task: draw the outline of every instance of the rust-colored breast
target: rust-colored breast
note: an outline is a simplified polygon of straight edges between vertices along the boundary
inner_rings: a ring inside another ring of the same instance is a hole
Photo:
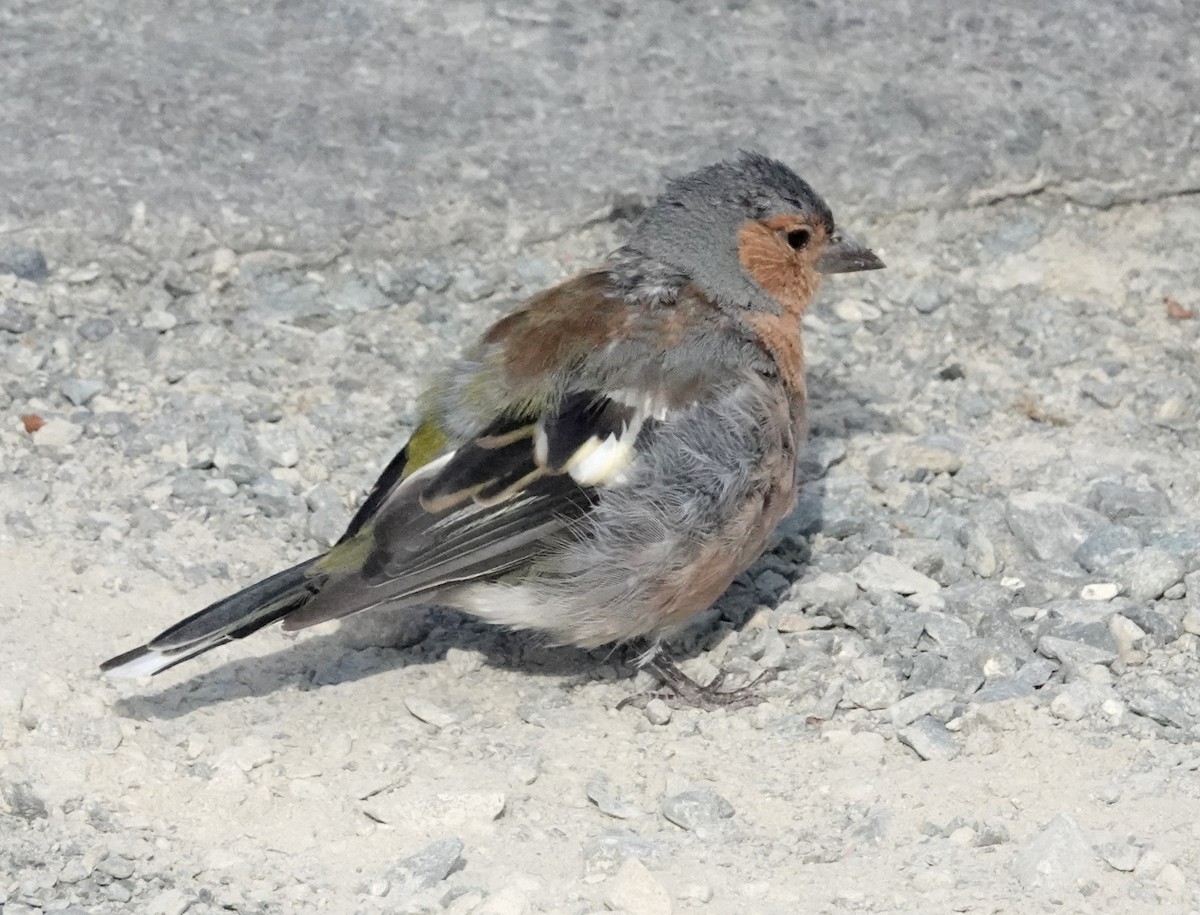
[[[804,362],[800,318],[787,313],[776,315],[763,312],[750,312],[745,318],[763,347],[770,355],[778,367],[780,377],[792,395],[801,399],[805,398]]]
[[[740,263],[747,272],[782,308],[778,314],[761,311],[748,312],[745,319],[776,363],[782,379],[794,396],[804,397],[804,366],[801,333],[801,321],[820,284],[820,275],[814,267],[816,255],[826,243],[824,226],[811,224],[801,217],[781,216],[764,221],[747,221],[738,234],[738,254]],[[800,251],[793,250],[786,240],[786,233],[794,229],[803,229],[811,233],[809,249]]]

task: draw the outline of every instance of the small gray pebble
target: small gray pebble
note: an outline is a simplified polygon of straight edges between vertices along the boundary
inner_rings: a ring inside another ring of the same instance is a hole
[[[97,870],[116,879],[128,879],[134,874],[134,863],[121,855],[110,854],[99,863]]]
[[[784,591],[791,583],[786,577],[772,569],[767,569],[757,576],[755,580],[755,590],[761,595],[765,595],[772,598]]]
[[[249,489],[255,502],[265,516],[275,518],[284,517],[300,508],[302,503],[294,494],[291,486],[287,483],[269,476],[264,476],[251,483]]]
[[[110,900],[122,904],[128,903],[132,898],[132,891],[125,881],[115,881],[103,887],[103,895]]]
[[[202,566],[196,565],[186,565],[182,571],[182,576],[185,583],[192,587],[199,587],[206,583],[209,577],[208,570]]]
[[[100,318],[91,318],[84,321],[78,326],[77,331],[82,338],[90,342],[96,342],[110,336],[116,327],[110,318],[102,317]]]
[[[178,323],[178,319],[175,314],[165,309],[152,309],[144,314],[141,319],[141,326],[148,330],[162,333],[173,329]]]
[[[786,528],[804,535],[820,532],[833,539],[843,540],[862,533],[866,526],[866,519],[873,517],[876,509],[864,492],[855,489],[839,492],[828,491],[821,493],[805,489],[801,494],[794,512]]]
[[[40,281],[46,279],[49,275],[48,265],[43,254],[39,250],[19,245],[11,245],[0,250],[0,273],[12,274],[22,279],[33,281]]]
[[[906,496],[900,508],[901,513],[917,518],[925,518],[929,513],[932,503],[928,488],[915,489]],[[948,549],[948,545],[941,545],[943,550]],[[906,541],[898,541],[902,544]]]
[[[48,818],[47,806],[28,781],[10,781],[6,779],[0,782],[0,796],[7,811],[11,815],[27,821]]]
[[[237,494],[238,485],[233,479],[217,477],[218,478],[209,478],[204,480],[204,486],[207,491],[213,493],[222,498],[231,498]]]
[[[1132,605],[1122,609],[1121,613],[1130,619],[1152,638],[1156,645],[1166,645],[1178,639],[1184,631],[1179,621],[1157,610],[1152,606]],[[1169,591],[1175,588],[1183,589],[1182,582],[1167,590]],[[1164,591],[1164,598],[1169,595]]]
[[[1038,221],[1023,214],[1019,214],[1001,223],[990,233],[982,239],[983,250],[991,257],[1000,257],[1024,252],[1038,242],[1042,235],[1042,226]]]
[[[958,404],[961,411],[969,417],[979,419],[988,416],[995,408],[995,403],[984,394],[970,391],[966,391],[959,399]]]
[[[160,275],[160,281],[164,290],[173,298],[180,298],[195,295],[201,287],[195,277],[190,276],[180,263],[173,261],[169,261],[162,264]]]
[[[955,758],[959,754],[960,749],[952,734],[942,724],[931,717],[926,716],[916,720],[913,724],[898,731],[897,736],[900,742],[911,748],[924,760],[947,760]]]
[[[1115,650],[1116,646],[1107,622],[1112,606],[1106,603],[1081,599],[1065,599],[1047,602],[1044,606],[1047,612],[1038,625],[1037,636],[1048,635],[1065,640],[1079,642],[1107,651]]]
[[[734,809],[730,802],[718,794],[706,788],[688,789],[664,800],[662,807],[663,814],[669,821],[685,829],[691,830],[701,826],[710,825],[733,816]]]
[[[914,290],[908,297],[909,304],[920,314],[930,314],[936,311],[946,303],[947,299],[942,289],[931,283],[923,283]]]
[[[1100,705],[1105,699],[1105,690],[1093,683],[1080,679],[1067,683],[1060,687],[1050,703],[1049,710],[1054,717],[1067,721],[1078,721]]]
[[[950,706],[954,702],[955,693],[948,689],[926,689],[908,696],[892,705],[888,710],[892,723],[897,727],[906,727],[921,718],[933,714],[936,710]]]
[[[75,378],[70,378],[63,381],[60,387],[62,394],[73,404],[77,406],[84,406],[105,388],[104,383],[99,381]]]
[[[801,473],[806,480],[814,480],[825,476],[831,467],[845,459],[848,449],[845,442],[837,439],[816,438],[809,441],[801,455]]]
[[[329,303],[322,293],[322,287],[315,282],[293,283],[272,277],[257,285],[258,291],[254,298],[253,314],[260,320],[280,320],[296,322],[306,319],[317,319],[329,313]]]
[[[286,468],[294,467],[299,461],[299,446],[295,436],[290,430],[274,425],[268,425],[257,433],[257,442],[260,453],[272,466]]]
[[[1183,583],[1185,590],[1185,595],[1193,605],[1200,605],[1200,568],[1195,571],[1189,572],[1184,578]]]
[[[1084,642],[1048,635],[1039,639],[1037,646],[1038,653],[1046,657],[1058,660],[1066,664],[1081,666],[1096,664],[1108,664],[1117,659],[1115,643],[1111,649],[1095,646]]]
[[[1166,726],[1184,729],[1191,729],[1199,723],[1198,715],[1189,712],[1189,698],[1183,690],[1160,678],[1151,681],[1137,683],[1122,690],[1124,698],[1131,712]]]
[[[517,261],[514,266],[514,272],[523,285],[539,289],[550,284],[558,275],[558,269],[555,264],[543,258],[524,258]]]
[[[479,275],[474,269],[466,268],[454,274],[454,283],[457,293],[467,301],[477,301],[487,297],[495,291],[495,283],[489,279]]]
[[[931,593],[939,590],[941,586],[934,580],[922,574],[895,557],[871,551],[863,559],[850,573],[857,585],[865,591],[906,595]]]
[[[389,302],[388,298],[376,285],[357,275],[348,275],[326,292],[326,299],[334,310],[360,313],[385,307]]]
[[[975,846],[980,847],[987,847],[1005,844],[1010,841],[1011,837],[1008,828],[1002,823],[983,823],[976,829]]]
[[[443,292],[451,286],[452,279],[450,275],[443,267],[428,262],[414,270],[412,274],[413,279],[421,286],[435,293]]]
[[[380,265],[376,271],[376,281],[381,291],[393,304],[404,304],[412,300],[420,284],[411,273],[401,273],[386,265]]]
[[[350,515],[336,490],[329,483],[320,483],[307,493],[306,500],[311,513],[307,522],[307,532],[311,538],[324,547],[332,546],[341,536],[350,521]]]
[[[921,691],[933,688],[934,681],[938,679],[941,670],[946,664],[945,660],[933,652],[922,652],[913,659],[912,666],[907,679],[907,687],[912,690]]]
[[[819,573],[792,586],[790,595],[799,605],[799,609],[808,609],[825,610],[831,608],[843,608],[856,598],[859,593],[858,586],[850,575],[843,573]]]
[[[582,855],[585,875],[610,875],[616,872],[622,862],[628,859],[634,859],[646,864],[658,862],[663,858],[663,853],[657,845],[629,832],[613,832],[596,836],[585,843],[582,849]]]
[[[618,819],[634,819],[642,816],[646,813],[638,806],[615,795],[606,777],[599,773],[590,779],[585,788],[587,797],[601,812]]]
[[[1130,528],[1113,524],[1102,524],[1089,534],[1076,550],[1073,559],[1089,572],[1104,574],[1115,571],[1122,563],[1135,555],[1142,547],[1141,534]]]
[[[1141,516],[1157,517],[1171,513],[1171,503],[1165,494],[1155,489],[1138,489],[1109,480],[1104,480],[1095,484],[1089,494],[1087,501],[1088,507],[1097,510],[1115,523],[1131,518]]]
[[[990,578],[998,573],[1000,566],[996,545],[984,526],[976,523],[969,523],[960,530],[959,539],[964,549],[964,558],[968,567],[982,578]]]
[[[830,608],[826,614],[819,614],[818,617],[829,619],[830,623],[837,621],[867,637],[874,639],[881,638],[891,632],[897,619],[895,614],[888,606],[874,604],[864,598],[852,602],[840,611]],[[819,626],[814,624],[810,628],[829,628],[829,622]],[[920,637],[914,633],[914,640]]]
[[[210,421],[213,465],[236,483],[250,483],[263,475],[265,468],[262,467],[256,454],[252,452],[243,417],[228,413],[219,413],[212,417]]]
[[[135,421],[129,414],[122,411],[109,411],[94,414],[88,418],[85,429],[88,434],[94,437],[132,439],[137,430],[137,425]]]
[[[844,701],[864,709],[873,710],[883,709],[894,705],[900,693],[900,685],[893,679],[876,676],[865,680],[848,684],[844,691]]]
[[[844,839],[847,843],[859,847],[879,844],[887,835],[890,825],[891,813],[883,804],[876,804],[867,811],[865,815],[847,829],[844,835]]]
[[[1111,409],[1119,406],[1124,396],[1124,390],[1122,386],[1111,382],[1105,382],[1088,376],[1080,382],[1079,390],[1085,396],[1104,408]]]
[[[1085,834],[1073,817],[1067,814],[1059,814],[1038,833],[1023,843],[1012,865],[1014,873],[1020,883],[1028,889],[1066,890],[1076,888],[1084,880],[1094,876],[1097,866],[1095,855]]]
[[[886,621],[886,629],[890,638],[895,640],[896,644],[915,649],[925,635],[923,616],[912,612],[910,607],[897,595],[881,591],[872,591],[867,594],[869,600],[881,611]],[[856,602],[846,610],[848,614],[860,602]]]
[[[905,479],[921,480],[930,474],[947,473],[953,475],[961,469],[966,455],[966,443],[957,437],[941,434],[935,434],[899,446],[891,456],[891,462],[903,471]]]
[[[184,915],[196,899],[178,888],[170,888],[159,893],[147,902],[145,910],[146,915]]]
[[[1200,571],[1200,525],[1185,523],[1181,529],[1169,531],[1156,531],[1148,535],[1148,545],[1157,547],[1181,558],[1188,569]]]
[[[982,703],[1004,701],[1032,696],[1037,688],[1045,684],[1060,666],[1047,658],[1034,658],[1023,665],[1015,674],[989,681],[971,697],[972,701]]]
[[[1084,507],[1075,505],[1055,494],[1046,492],[1027,492],[1016,494],[1008,499],[1005,508],[1005,516],[1010,530],[1030,555],[1039,560],[1050,561],[1071,557],[1086,540],[1089,534],[1105,520],[1101,515]]]
[[[1140,858],[1143,850],[1128,842],[1109,841],[1100,844],[1096,847],[1096,851],[1105,862],[1115,870],[1122,872],[1133,872]]]
[[[959,618],[946,613],[927,611],[919,615],[925,633],[942,648],[947,648],[961,645],[971,638],[972,633],[969,625]]]
[[[1181,559],[1159,548],[1151,547],[1139,551],[1120,566],[1118,573],[1125,585],[1129,596],[1136,601],[1145,601],[1157,599],[1169,588],[1181,581],[1186,570]]]
[[[433,842],[414,854],[398,862],[387,874],[394,890],[403,895],[408,895],[434,886],[446,879],[460,864],[464,843],[455,836]]]
[[[32,313],[27,310],[17,310],[8,305],[0,305],[0,330],[16,334],[24,333],[31,329],[34,323]]]
[[[1179,600],[1185,597],[1188,593],[1186,587],[1182,581],[1171,586],[1164,591],[1162,597],[1167,600]]]
[[[37,529],[28,513],[21,511],[10,511],[5,514],[4,519],[7,530],[17,536],[27,539],[31,539],[37,535]]]

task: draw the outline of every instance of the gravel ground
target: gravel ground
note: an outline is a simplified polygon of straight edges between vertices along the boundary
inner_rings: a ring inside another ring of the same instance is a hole
[[[913,4],[905,16],[740,4],[639,9],[608,5],[294,6],[235,14],[197,3],[166,20],[155,4],[27,4],[0,9],[0,111],[20,127],[0,137],[0,556],[0,912],[116,913],[669,912],[1193,912],[1200,906],[1200,264],[1198,56],[1183,4],[986,8]],[[421,378],[512,303],[611,251],[665,172],[677,171],[755,144],[797,165],[889,263],[886,272],[832,279],[805,326],[814,422],[805,495],[774,548],[674,645],[692,675],[779,673],[756,708],[711,712],[618,703],[649,686],[615,655],[554,650],[443,611],[367,616],[292,636],[271,630],[142,684],[104,682],[95,665],[203,604],[327,545],[412,426]]]

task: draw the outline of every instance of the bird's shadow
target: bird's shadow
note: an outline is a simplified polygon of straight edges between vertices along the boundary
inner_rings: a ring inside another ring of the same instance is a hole
[[[427,611],[428,627],[418,637],[408,636],[391,644],[378,640],[364,647],[354,636],[359,617],[344,621],[342,630],[307,638],[265,656],[235,660],[156,692],[118,698],[113,707],[120,716],[138,720],[169,719],[232,700],[267,696],[284,691],[306,691],[358,680],[396,670],[443,661],[451,647],[480,651],[488,665],[538,677],[554,677],[572,684],[631,676],[635,669],[633,652],[617,647],[590,650],[549,646],[535,633],[504,631],[449,610]],[[762,606],[774,607],[788,593],[785,587],[773,593],[755,584],[766,571],[802,568],[810,558],[809,537],[823,528],[825,500],[823,476],[847,449],[847,442],[857,436],[887,430],[890,421],[842,379],[828,372],[817,371],[809,373],[810,438],[801,460],[804,486],[797,510],[782,524],[774,546],[741,575],[715,606],[667,642],[669,652],[677,660],[693,658],[708,651],[731,628],[738,629]]]
[[[337,630],[302,639],[264,656],[236,659],[155,692],[121,697],[114,702],[114,708],[121,716],[139,720],[179,718],[201,708],[247,698],[262,698],[279,692],[315,690],[356,681],[393,671],[443,662],[452,647],[481,653],[485,664],[500,669],[518,670],[531,676],[576,679],[613,679],[626,667],[624,651],[548,647],[537,634],[511,632],[490,627],[457,612],[440,608],[408,608],[391,612],[408,615],[408,631],[390,646],[372,630],[373,617],[390,611],[376,611],[343,620]],[[362,632],[368,631],[368,644],[363,645]]]

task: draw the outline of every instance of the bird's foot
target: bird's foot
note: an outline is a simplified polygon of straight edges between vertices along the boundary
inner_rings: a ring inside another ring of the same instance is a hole
[[[766,700],[757,687],[774,679],[777,672],[772,669],[766,670],[747,685],[731,690],[722,690],[727,675],[722,671],[708,684],[700,684],[687,675],[662,650],[650,651],[641,650],[637,665],[657,677],[666,691],[661,697],[671,706],[679,708],[693,707],[708,710],[719,708],[736,709],[760,704]],[[618,708],[634,705],[642,707],[654,694],[641,694],[627,698],[618,704]]]

